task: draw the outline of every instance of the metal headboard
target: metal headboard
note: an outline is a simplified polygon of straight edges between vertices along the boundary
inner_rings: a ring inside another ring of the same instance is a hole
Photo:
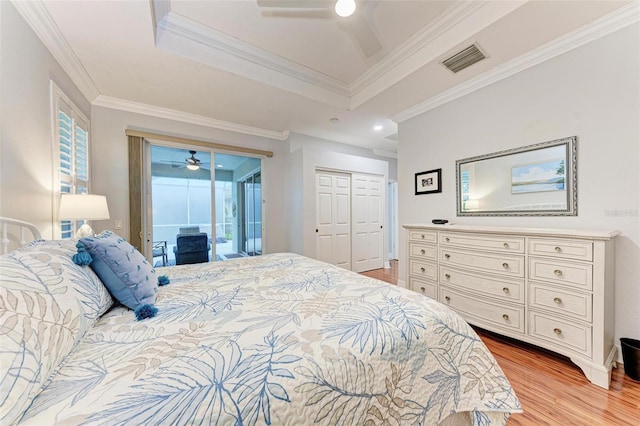
[[[10,218],[0,217],[1,234],[0,243],[2,247],[2,254],[5,254],[9,252],[9,245],[12,241],[17,242],[21,247],[31,241],[41,239],[41,234],[37,227],[33,224],[19,220]],[[9,231],[17,230],[19,237]]]

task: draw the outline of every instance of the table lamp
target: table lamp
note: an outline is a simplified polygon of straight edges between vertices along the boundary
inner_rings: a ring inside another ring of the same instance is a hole
[[[102,195],[88,194],[62,194],[60,202],[59,216],[61,220],[84,220],[84,224],[77,230],[76,237],[79,238],[96,235],[89,225],[87,221],[92,220],[104,220],[110,218],[106,197]]]

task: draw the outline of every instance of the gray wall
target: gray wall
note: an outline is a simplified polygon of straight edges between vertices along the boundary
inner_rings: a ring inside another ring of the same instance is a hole
[[[50,79],[57,84],[86,116],[90,116],[90,105],[55,59],[9,1],[0,1],[0,61],[1,65],[0,86],[0,215],[21,219],[36,224],[45,238],[53,238],[53,162],[51,120]]]
[[[445,218],[460,224],[616,230],[623,232],[616,242],[615,294],[616,304],[616,340],[621,337],[640,338],[640,279],[638,261],[640,257],[640,77],[640,34],[638,23],[612,34],[404,122],[399,125],[399,204],[400,224],[430,222],[434,218]],[[574,135],[578,136],[578,217],[456,217],[455,160]],[[443,168],[443,193],[415,196],[413,190],[414,172]],[[406,266],[406,248],[402,233],[400,277],[404,278]]]

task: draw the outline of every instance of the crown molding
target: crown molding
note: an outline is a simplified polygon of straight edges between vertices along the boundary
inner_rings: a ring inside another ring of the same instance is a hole
[[[547,43],[523,55],[498,66],[480,75],[428,99],[395,115],[391,119],[397,123],[403,122],[449,102],[464,96],[544,62],[640,21],[640,2],[635,1],[611,13]]]
[[[215,119],[203,116],[166,108],[131,101],[103,95],[99,95],[91,105],[107,108],[119,110],[187,123],[238,133],[261,137],[283,141],[288,139],[289,135],[288,130],[278,132]]]
[[[388,151],[384,150],[376,149],[372,149],[372,151],[375,155],[389,158],[396,159],[399,157],[398,156],[397,152]]]
[[[162,7],[155,6],[156,0],[152,0],[154,13],[156,20],[156,46],[199,62],[263,83],[341,108],[348,108],[350,97],[349,85],[344,82],[231,36]],[[164,15],[158,17],[160,9]]]
[[[356,108],[432,61],[442,56],[442,52],[448,51],[475,34],[528,2],[530,0],[516,0],[506,2],[502,0],[488,0],[486,1],[467,1],[459,2],[448,8],[437,17],[383,59],[357,78],[350,86],[352,96],[351,109]]]
[[[67,41],[41,0],[26,1],[12,0],[11,1],[21,15],[58,62],[88,101],[91,102],[100,94],[99,90]]]
[[[158,36],[158,24],[167,16],[170,11],[170,0],[150,0],[151,10],[151,15],[154,34],[154,40],[157,40]]]
[[[462,19],[482,7],[486,3],[478,2],[461,2],[455,4],[444,11],[426,26],[422,28],[408,39],[382,60],[376,64],[351,83],[350,87],[352,91],[358,92],[387,73],[396,66],[402,63],[415,54],[430,41],[441,35],[445,32],[448,26],[454,26]]]

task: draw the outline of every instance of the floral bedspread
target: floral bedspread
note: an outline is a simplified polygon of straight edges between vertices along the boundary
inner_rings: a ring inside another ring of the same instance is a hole
[[[161,268],[157,272],[170,276],[171,284],[160,288],[156,305],[159,310],[157,317],[137,322],[131,310],[119,306],[104,314],[80,341],[19,422],[34,425],[53,424],[94,425],[180,425],[185,424],[248,425],[259,424],[292,425],[330,424],[341,425],[416,424],[433,425],[458,412],[477,425],[504,424],[510,413],[522,411],[516,395],[495,360],[472,329],[460,317],[436,301],[410,291],[293,254],[274,254],[221,262]]]

